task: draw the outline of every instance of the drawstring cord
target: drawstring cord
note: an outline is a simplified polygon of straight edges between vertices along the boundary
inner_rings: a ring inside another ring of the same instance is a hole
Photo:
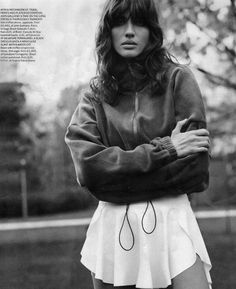
[[[133,231],[129,220],[128,213],[129,208],[129,204],[127,204],[125,214],[122,223],[119,233],[119,243],[122,249],[126,251],[131,251],[134,246],[135,242],[135,239]],[[142,218],[141,223],[143,231],[147,234],[152,234],[156,228],[157,224],[157,218],[155,209],[153,204],[152,201],[147,201],[147,204],[144,212]],[[128,226],[129,226],[132,237],[132,245],[129,247],[131,248],[126,248],[122,245],[121,236],[121,235],[125,222],[126,218],[127,220]],[[144,219],[148,209],[150,203],[153,210],[154,216],[154,225],[152,230],[151,231],[147,231],[144,226]]]
[[[134,235],[132,228],[130,224],[129,218],[128,216],[129,204],[126,205],[126,210],[123,220],[122,225],[119,232],[119,243],[123,250],[124,249],[125,251],[129,251],[133,249],[132,248],[134,247],[135,240]],[[130,248],[128,248],[128,249],[123,246],[121,240],[121,233],[124,226],[125,220],[126,218],[127,220],[127,222],[129,226],[131,232],[132,238],[132,244]]]
[[[155,208],[154,207],[152,201],[149,202],[148,200],[147,205],[145,211],[142,217],[142,221],[141,222],[143,231],[147,234],[151,234],[153,233],[155,229],[157,224],[157,220]],[[149,205],[150,203],[151,205],[153,210],[154,216],[154,226],[152,230],[148,232],[144,227],[144,218],[147,212]]]

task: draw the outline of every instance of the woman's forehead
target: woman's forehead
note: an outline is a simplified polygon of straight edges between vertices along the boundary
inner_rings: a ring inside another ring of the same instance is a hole
[[[112,16],[124,16],[128,18],[129,17],[141,16],[143,14],[147,14],[144,12],[147,12],[148,8],[146,4],[144,4],[148,2],[141,0],[124,0],[120,1],[116,1],[115,5],[110,9],[109,14]]]
[[[130,5],[126,5],[124,6],[118,7],[112,11],[111,11],[110,15],[109,15],[111,19],[117,18],[121,17],[127,19],[127,21],[130,17],[133,21],[134,20],[138,18],[145,18],[146,14],[144,10],[139,8],[142,8],[140,7],[133,7]]]

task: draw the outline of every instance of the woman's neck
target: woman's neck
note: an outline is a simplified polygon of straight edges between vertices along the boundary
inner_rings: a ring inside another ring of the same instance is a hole
[[[141,57],[129,58],[125,58],[118,56],[120,57],[117,57],[113,67],[114,67],[113,72],[114,77],[115,77],[118,82],[119,90],[125,93],[127,91],[139,90],[143,88],[148,82],[148,77],[145,66],[145,62]]]

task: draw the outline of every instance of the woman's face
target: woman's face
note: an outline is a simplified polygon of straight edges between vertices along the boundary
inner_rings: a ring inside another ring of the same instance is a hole
[[[130,58],[135,57],[141,54],[147,45],[149,41],[149,35],[150,33],[148,28],[141,23],[139,24],[133,24],[130,18],[126,22],[122,23],[118,23],[114,25],[111,31],[112,35],[112,41],[113,47],[117,53],[121,56],[126,58]]]

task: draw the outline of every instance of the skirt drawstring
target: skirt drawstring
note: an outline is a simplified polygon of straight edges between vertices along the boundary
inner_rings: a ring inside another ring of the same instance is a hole
[[[135,240],[133,231],[129,220],[128,213],[129,208],[129,204],[126,205],[126,210],[123,220],[119,233],[119,243],[122,249],[124,249],[126,251],[131,251],[134,246]],[[124,225],[126,218],[130,229],[132,237],[132,246],[131,244],[130,248],[126,248],[122,245],[121,238],[121,233],[124,226]]]
[[[119,243],[122,249],[123,249],[126,251],[131,251],[134,246],[135,242],[135,239],[133,231],[129,220],[128,213],[129,208],[129,204],[127,204],[125,214],[122,223],[119,233]],[[156,228],[157,224],[157,218],[155,209],[153,205],[152,201],[147,201],[147,204],[144,212],[142,218],[141,223],[143,231],[147,234],[152,234]],[[125,223],[125,220],[127,220],[128,226],[129,226],[132,237],[132,245],[129,247],[131,248],[126,248],[122,245],[121,236],[122,231]],[[144,226],[144,219],[148,209],[150,203],[153,210],[154,216],[154,225],[152,230],[151,231],[147,231]]]
[[[157,218],[155,209],[153,205],[152,201],[148,201],[147,204],[145,211],[142,217],[142,221],[141,222],[143,231],[147,234],[152,234],[154,231],[156,227],[157,223]],[[154,216],[154,225],[152,230],[151,231],[147,231],[144,226],[144,218],[147,212],[149,205],[150,203],[151,205],[153,210]]]

